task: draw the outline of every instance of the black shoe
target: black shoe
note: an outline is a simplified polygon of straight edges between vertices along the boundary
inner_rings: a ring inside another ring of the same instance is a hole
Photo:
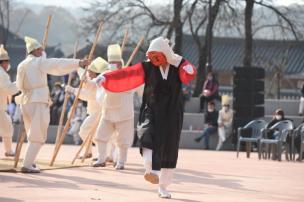
[[[198,143],[202,140],[200,139],[202,138],[198,137],[193,140],[196,140],[194,141]]]

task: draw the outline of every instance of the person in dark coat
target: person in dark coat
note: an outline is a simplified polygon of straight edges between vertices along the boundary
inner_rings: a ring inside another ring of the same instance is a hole
[[[277,109],[275,112],[275,113],[272,120],[268,123],[266,128],[269,129],[277,123],[284,120],[289,120],[285,118],[284,111],[281,109]],[[279,133],[278,133],[274,130],[269,130],[267,134],[267,138],[272,139],[277,139]]]
[[[205,149],[209,150],[209,136],[215,133],[217,133],[216,132],[218,128],[218,117],[219,113],[218,112],[215,108],[215,103],[212,101],[208,103],[208,109],[206,114],[205,115],[205,128],[201,136],[200,136],[196,138],[195,139],[196,142],[199,142],[204,138]]]
[[[121,92],[133,89],[145,83],[142,104],[140,110],[139,120],[137,133],[139,138],[140,151],[143,157],[146,171],[144,177],[148,181],[154,184],[159,184],[159,196],[162,198],[170,198],[171,196],[167,189],[168,185],[172,182],[173,170],[176,166],[178,157],[178,152],[180,136],[183,122],[183,100],[182,83],[187,84],[194,79],[196,72],[196,68],[186,60],[173,52],[167,39],[160,37],[152,41],[147,52],[148,61],[139,63],[134,65],[99,76],[96,82],[107,90],[113,92]],[[160,178],[155,172],[160,170]]]

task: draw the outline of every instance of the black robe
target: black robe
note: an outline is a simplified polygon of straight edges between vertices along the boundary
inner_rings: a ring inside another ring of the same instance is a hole
[[[163,80],[159,67],[154,66],[151,62],[143,62],[142,64],[145,75],[145,85],[142,103],[140,111],[139,121],[137,129],[137,133],[139,138],[140,149],[141,153],[143,147],[153,150],[152,159],[152,170],[159,170],[162,168],[175,168],[177,163],[179,143],[183,122],[183,102],[182,83],[179,76],[179,68],[170,65],[167,80]],[[182,64],[184,60],[182,60],[180,64]]]

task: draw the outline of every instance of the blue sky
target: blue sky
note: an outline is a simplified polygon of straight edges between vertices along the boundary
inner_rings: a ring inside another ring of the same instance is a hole
[[[31,3],[43,5],[53,5],[65,7],[74,7],[72,8],[82,7],[86,5],[87,5],[90,0],[18,0],[16,1],[27,3]],[[291,4],[296,3],[304,4],[304,1],[302,0],[273,0],[273,2],[279,5],[287,5]],[[154,2],[159,0],[154,0],[153,2]],[[162,2],[164,1],[160,0],[158,1]],[[173,0],[169,0],[167,1],[171,1]],[[152,0],[150,1],[152,2]]]

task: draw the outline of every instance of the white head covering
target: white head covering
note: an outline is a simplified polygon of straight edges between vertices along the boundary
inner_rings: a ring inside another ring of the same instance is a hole
[[[121,49],[119,44],[111,44],[113,45],[109,45],[107,50],[108,62],[117,62],[122,60],[122,58]]]
[[[10,59],[8,54],[3,45],[2,43],[0,46],[0,61],[5,60],[9,60]]]
[[[107,70],[108,68],[108,62],[103,59],[104,58],[98,57],[94,60],[93,61],[88,68],[90,70],[96,73],[101,73]]]
[[[169,45],[169,40],[165,38],[161,37],[159,37],[151,41],[150,45],[146,53],[154,51],[161,52],[165,55],[168,63],[176,67],[178,67],[179,66],[182,59],[182,57],[181,56],[174,53],[172,49]]]
[[[26,45],[27,52],[30,53],[34,50],[42,47],[42,46],[36,39],[26,36],[24,38]]]

